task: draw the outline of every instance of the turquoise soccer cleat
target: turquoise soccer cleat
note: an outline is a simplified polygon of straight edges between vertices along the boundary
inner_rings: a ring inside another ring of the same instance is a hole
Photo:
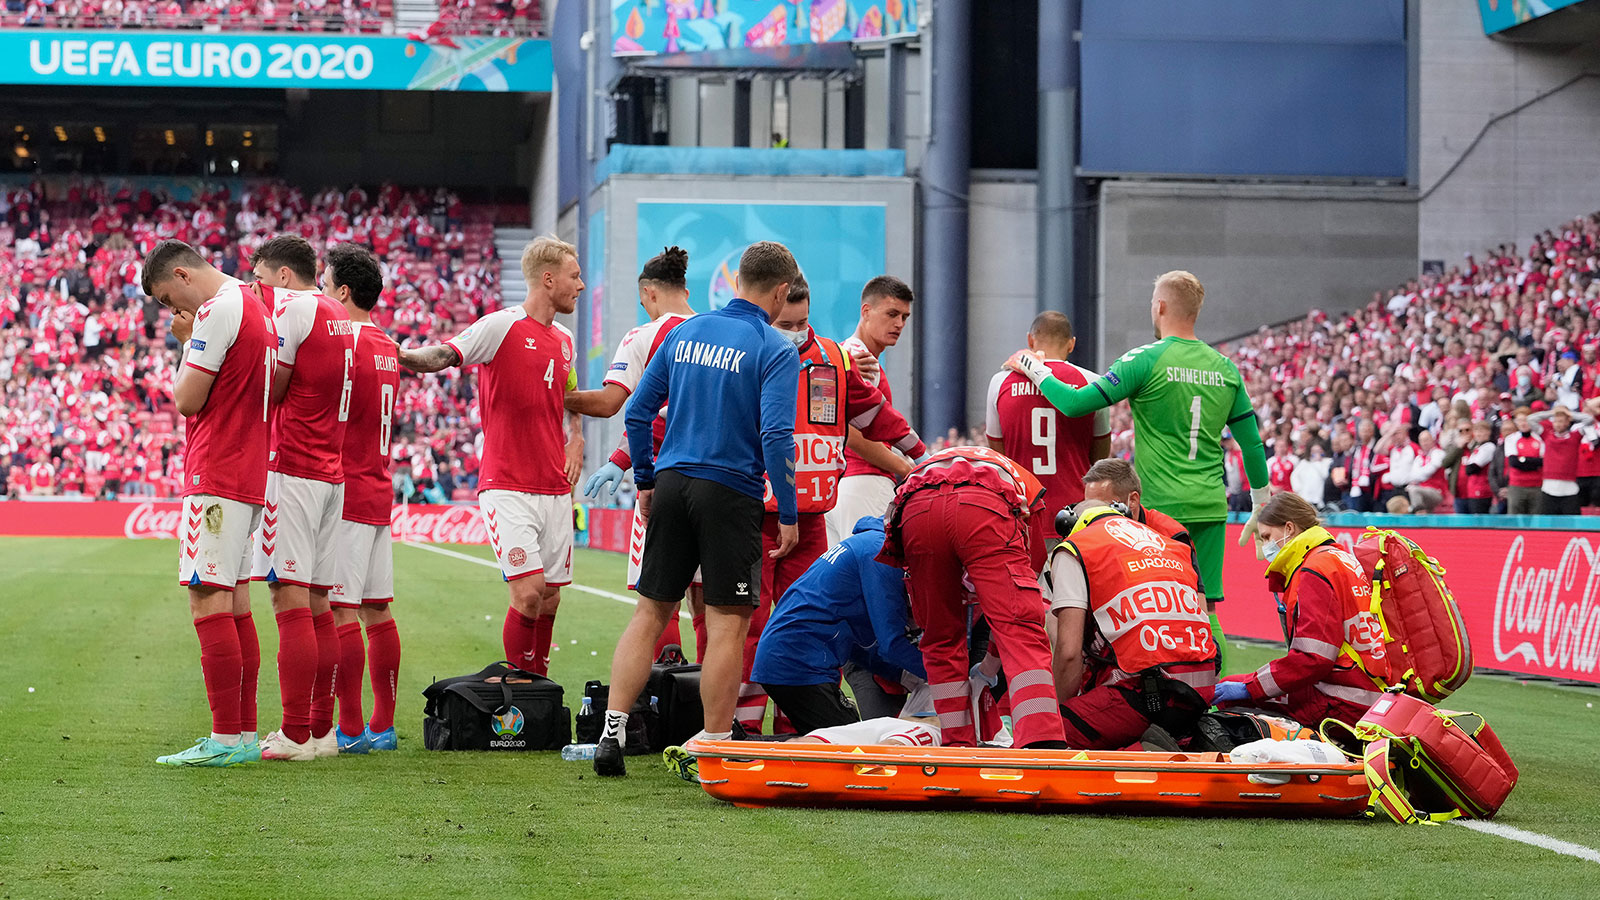
[[[371,732],[364,729],[362,733],[354,737],[349,737],[336,728],[334,732],[337,740],[338,754],[355,754],[362,755],[367,754],[373,749],[371,739]]]
[[[381,732],[374,732],[369,728],[365,730],[363,736],[369,744],[371,751],[393,751],[397,749],[397,737],[395,729],[391,727]]]
[[[158,757],[156,763],[176,767],[225,767],[239,764],[249,760],[239,758],[240,752],[245,749],[245,745],[230,746],[222,744],[207,736],[201,738],[191,747],[179,753]]]

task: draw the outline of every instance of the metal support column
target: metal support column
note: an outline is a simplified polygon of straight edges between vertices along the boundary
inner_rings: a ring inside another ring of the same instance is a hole
[[[1077,226],[1082,195],[1076,176],[1079,67],[1078,35],[1081,19],[1081,0],[1062,0],[1060,5],[1040,3],[1038,21],[1038,80],[1037,307],[1040,311],[1052,309],[1067,313],[1073,320],[1075,333],[1079,335],[1080,357],[1093,360],[1096,313],[1090,297],[1087,309],[1077,288],[1079,260]]]
[[[921,297],[915,319],[920,319],[917,371],[920,432],[930,435],[943,434],[948,428],[966,428],[969,208],[970,156],[971,0],[935,0],[931,28],[923,47],[930,45],[928,80],[931,105],[929,137],[920,172],[923,217],[921,239],[922,273],[918,287]]]
[[[733,84],[732,147],[751,147],[751,110],[752,82],[747,79],[737,79]]]
[[[889,149],[904,149],[906,142],[906,52],[904,44],[898,41],[891,41],[885,46],[886,82],[887,103],[886,144]]]

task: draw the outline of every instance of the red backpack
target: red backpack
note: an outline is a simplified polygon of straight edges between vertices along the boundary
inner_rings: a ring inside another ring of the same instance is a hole
[[[1473,669],[1473,653],[1461,612],[1443,578],[1446,569],[1411,540],[1394,531],[1369,527],[1357,540],[1352,551],[1372,580],[1371,611],[1383,629],[1382,637],[1390,664],[1389,673],[1367,673],[1382,687],[1403,686],[1408,695],[1436,704],[1465,684]]]
[[[1376,817],[1380,811],[1399,823],[1436,824],[1455,818],[1486,819],[1494,816],[1516,784],[1520,774],[1490,726],[1478,714],[1435,709],[1432,705],[1394,689],[1375,703],[1350,732],[1365,745],[1362,758],[1371,796],[1367,816]],[[1331,740],[1330,726],[1344,724],[1329,718],[1322,725],[1324,740]]]

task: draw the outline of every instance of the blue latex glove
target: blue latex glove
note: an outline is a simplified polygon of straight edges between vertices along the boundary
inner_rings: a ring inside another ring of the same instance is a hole
[[[585,496],[597,500],[608,484],[613,493],[620,484],[625,472],[613,462],[608,461],[585,481],[583,492]]]
[[[921,456],[914,459],[912,461],[913,466],[918,465],[927,460],[932,454],[925,451]]]
[[[969,679],[976,680],[986,685],[992,689],[996,688],[998,684],[998,675],[993,676],[984,674],[981,669],[982,664],[981,662],[972,666],[969,672]]]
[[[1243,682],[1229,681],[1224,681],[1216,683],[1213,703],[1220,705],[1224,703],[1244,701],[1249,699],[1249,692],[1247,687]]]

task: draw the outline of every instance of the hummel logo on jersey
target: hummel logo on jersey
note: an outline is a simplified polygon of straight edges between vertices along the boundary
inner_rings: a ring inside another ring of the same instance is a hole
[[[536,342],[534,338],[526,338],[526,349],[536,349]]]
[[[740,374],[740,364],[747,351],[735,350],[729,347],[693,341],[682,341],[674,346],[674,361],[691,363]]]
[[[748,595],[748,582],[739,582],[737,585],[737,595],[742,596]]]

